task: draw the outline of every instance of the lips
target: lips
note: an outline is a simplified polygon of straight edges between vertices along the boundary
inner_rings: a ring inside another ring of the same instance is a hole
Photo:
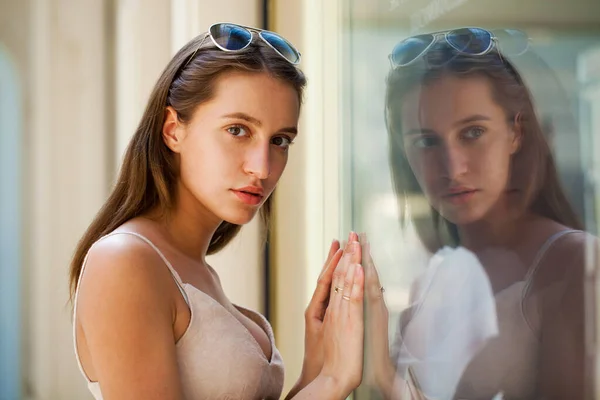
[[[458,196],[470,193],[476,192],[476,190],[474,189],[466,189],[464,190],[453,190],[448,192],[443,196],[445,197],[449,197]]]
[[[261,203],[264,196],[263,193],[263,189],[259,187],[250,186],[246,187],[232,190],[232,191],[238,198],[240,200],[244,203],[250,205],[257,205]]]
[[[467,202],[479,191],[475,189],[463,188],[455,188],[448,191],[442,196],[444,200],[455,204],[459,204]]]

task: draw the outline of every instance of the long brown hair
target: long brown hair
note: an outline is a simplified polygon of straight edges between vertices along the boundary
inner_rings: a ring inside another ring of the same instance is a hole
[[[420,85],[427,85],[444,76],[453,76],[461,78],[478,77],[485,77],[491,86],[494,99],[504,110],[509,120],[518,122],[522,133],[521,147],[512,159],[511,183],[520,192],[522,206],[534,213],[546,217],[571,228],[582,229],[582,226],[567,199],[560,185],[554,160],[535,111],[531,94],[514,66],[502,55],[496,51],[480,56],[457,54],[454,50],[442,45],[431,51],[419,62],[409,66],[395,69],[390,72],[387,79],[385,113],[389,137],[389,156],[391,167],[393,185],[397,195],[402,224],[407,222],[407,208],[410,208],[413,200],[422,198],[423,193],[412,170],[409,165],[401,136],[401,104],[408,92]],[[442,217],[431,205],[431,219],[417,221],[413,220],[416,229],[427,248],[433,251],[446,244],[455,245],[459,243],[457,227]]]
[[[186,123],[190,121],[197,106],[213,98],[216,79],[229,71],[242,71],[254,73],[265,72],[291,85],[296,91],[301,102],[306,80],[302,72],[284,59],[263,42],[255,39],[246,49],[233,52],[225,52],[215,46],[205,33],[188,42],[172,59],[163,71],[152,92],[138,127],[127,148],[117,181],[108,198],[77,245],[70,267],[70,292],[72,298],[76,289],[85,257],[93,243],[129,220],[158,207],[166,214],[172,208],[178,175],[172,151],[164,144],[161,133],[165,118],[165,109],[168,105],[174,108],[180,121]],[[216,253],[229,243],[240,230],[241,226],[223,221],[210,240],[208,254]],[[261,210],[261,217],[267,222],[271,209],[271,200],[267,199]]]

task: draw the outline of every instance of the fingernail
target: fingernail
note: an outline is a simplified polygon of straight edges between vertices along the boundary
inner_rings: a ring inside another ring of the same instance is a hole
[[[352,244],[352,241],[348,241],[345,243],[344,250],[345,252],[349,252]]]

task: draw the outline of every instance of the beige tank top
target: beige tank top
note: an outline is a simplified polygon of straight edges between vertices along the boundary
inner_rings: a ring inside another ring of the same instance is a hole
[[[272,348],[271,359],[267,360],[259,344],[245,326],[224,307],[210,296],[191,285],[182,281],[178,274],[160,250],[147,238],[135,232],[114,232],[100,239],[119,234],[126,234],[138,237],[154,249],[165,262],[190,309],[191,317],[187,330],[176,344],[177,357],[183,392],[186,400],[215,399],[279,399],[283,388],[284,376],[283,362],[279,352],[275,346],[272,329],[268,321],[259,313],[234,305],[238,310],[264,330],[268,337]],[[81,372],[88,383],[88,388],[96,400],[103,400],[99,383],[90,381],[84,371],[77,350],[76,324],[78,291],[74,299],[73,335],[76,357]],[[79,279],[83,276],[87,255]]]
[[[563,230],[549,237],[536,254],[534,261],[523,280],[519,281],[495,294],[495,298],[499,335],[491,339],[473,358],[464,371],[453,398],[457,400],[491,400],[501,393],[504,400],[527,400],[536,398],[537,373],[539,368],[538,361],[541,334],[539,324],[528,320],[525,311],[525,300],[531,287],[533,278],[549,248],[559,239],[569,234],[584,232],[577,230]],[[392,360],[396,360],[402,341],[402,326],[399,326],[392,347]]]
[[[559,239],[569,234],[583,232],[578,230],[562,230],[549,237],[539,250],[523,281],[517,282],[501,291],[495,295],[499,328],[499,335],[489,341],[483,349],[475,357],[465,370],[455,398],[460,400],[467,399],[492,399],[497,393],[502,393],[504,400],[524,400],[537,398],[536,388],[541,330],[538,322],[528,321],[525,310],[525,300],[530,290],[534,276],[549,248]]]

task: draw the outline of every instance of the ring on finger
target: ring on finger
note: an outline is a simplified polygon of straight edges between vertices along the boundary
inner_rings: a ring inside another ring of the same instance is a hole
[[[351,298],[351,297],[347,295],[343,295],[342,298],[345,300],[349,301]]]
[[[343,291],[343,287],[341,287],[335,286],[334,288],[334,292],[337,293],[342,293]]]

